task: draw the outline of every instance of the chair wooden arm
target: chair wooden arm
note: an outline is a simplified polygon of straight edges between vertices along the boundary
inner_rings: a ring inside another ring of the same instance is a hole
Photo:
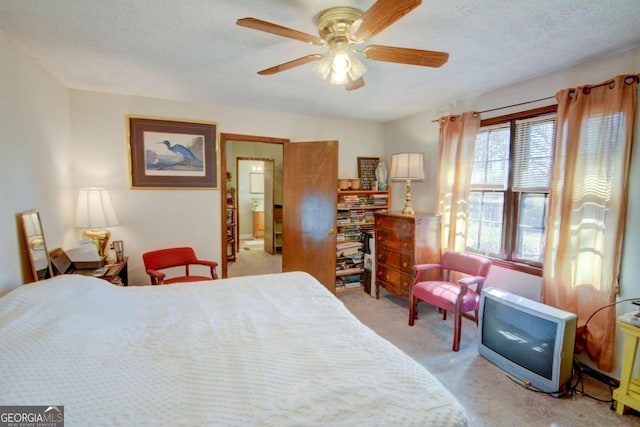
[[[163,284],[164,279],[166,276],[165,274],[153,269],[148,269],[147,268],[146,273],[150,275],[151,281],[153,286],[154,285]]]
[[[218,263],[214,261],[202,260],[197,260],[192,263],[197,264],[198,264],[206,266],[214,267],[214,268],[218,266]]]
[[[442,266],[439,264],[417,264],[413,266],[414,271],[420,271],[438,269],[442,269]]]
[[[461,304],[466,293],[468,289],[468,286],[476,284],[477,286],[476,291],[479,295],[483,284],[486,279],[485,277],[477,276],[471,276],[459,279],[457,283],[460,285],[461,289],[457,299],[459,304]]]
[[[218,265],[218,263],[214,261],[202,260],[197,260],[192,263],[210,267],[210,273],[212,278],[214,279],[218,279],[217,273],[216,272],[216,268]]]
[[[486,278],[481,276],[469,276],[471,277],[466,277],[459,280],[458,279],[458,284],[462,287],[464,288],[464,293],[466,293],[466,290],[468,286],[476,284],[476,292],[479,294],[481,291]]]
[[[485,277],[479,276],[469,276],[471,277],[466,277],[459,280],[458,279],[458,283],[462,286],[467,286],[475,284],[483,284],[486,279]]]
[[[417,264],[413,266],[414,274],[413,284],[411,285],[414,285],[419,282],[422,276],[422,272],[426,271],[437,270],[441,270],[442,266],[439,264]]]

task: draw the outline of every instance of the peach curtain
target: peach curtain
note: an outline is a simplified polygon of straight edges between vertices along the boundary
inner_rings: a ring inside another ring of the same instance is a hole
[[[466,245],[466,227],[469,205],[468,201],[475,146],[476,135],[480,126],[480,117],[478,113],[468,112],[458,116],[446,116],[439,119],[440,125],[440,132],[439,143],[440,151],[437,190],[438,209],[441,216],[441,251],[449,250],[464,252]]]
[[[546,303],[577,314],[579,324],[583,324],[597,309],[615,302],[628,194],[628,177],[636,103],[637,76],[618,76],[611,80],[597,85],[562,90],[555,95],[558,102],[557,125],[544,262],[542,300]],[[614,308],[600,311],[590,319],[587,327],[586,348],[590,357],[601,370],[611,371],[613,367],[616,312]]]

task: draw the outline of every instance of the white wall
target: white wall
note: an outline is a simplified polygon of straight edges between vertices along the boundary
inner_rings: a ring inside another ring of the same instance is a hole
[[[385,124],[385,156],[388,160],[394,151],[422,151],[426,153],[425,181],[412,184],[412,203],[417,210],[433,211],[436,205],[435,196],[439,127],[433,120],[445,115],[473,111],[480,111],[552,96],[560,89],[601,82],[619,74],[631,74],[640,72],[640,47],[632,50],[602,58],[591,62],[487,93],[454,100],[438,109],[422,113]],[[640,201],[635,195],[640,194],[640,151],[637,145],[640,134],[640,107],[636,119],[636,146],[633,151],[629,188],[629,201],[622,267],[620,278],[621,290],[620,299],[640,297],[640,267],[636,256],[640,250]],[[542,280],[538,277],[494,266],[485,285],[500,287],[529,298],[539,300]],[[553,99],[533,104],[496,111],[481,116],[487,118],[555,103]],[[397,209],[403,206],[404,189],[402,183],[392,183],[392,208]],[[616,361],[613,376],[619,377],[622,338],[618,335]],[[618,313],[631,311],[631,304],[625,303],[618,306]]]
[[[0,141],[2,164],[0,172],[0,295],[23,284],[16,217],[17,213],[33,209],[40,210],[44,234],[49,249],[61,246],[64,239],[65,228],[60,225],[66,223],[71,214],[70,169],[71,150],[69,97],[66,89],[9,40],[5,33],[0,31],[0,127],[2,134]]]
[[[206,259],[220,260],[220,190],[133,190],[129,188],[129,171],[126,120],[126,115],[137,115],[218,122],[220,132],[286,138],[295,141],[340,140],[340,174],[357,175],[357,156],[378,155],[383,152],[383,136],[382,125],[363,121],[340,120],[237,108],[219,105],[208,105],[72,90],[71,97],[74,191],[81,187],[92,185],[104,186],[111,189],[111,197],[120,220],[120,226],[112,228],[112,239],[124,240],[125,252],[129,257],[129,279],[132,284],[146,284],[149,280],[143,269],[141,254],[148,250],[176,245],[192,245],[199,256]],[[73,225],[67,222],[66,229],[73,229]]]

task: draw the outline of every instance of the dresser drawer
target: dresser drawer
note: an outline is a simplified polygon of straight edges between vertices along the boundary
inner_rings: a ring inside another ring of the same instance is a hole
[[[386,250],[383,248],[378,247],[376,251],[377,252],[376,257],[376,263],[382,264],[390,266],[398,266],[400,262],[400,252],[390,251]]]
[[[407,236],[400,239],[400,250],[405,253],[409,253],[412,254],[414,250],[415,244],[415,240],[414,242],[413,236]]]
[[[400,235],[396,232],[391,230],[383,229],[376,229],[376,248],[389,248],[399,250],[401,249],[402,243]]]
[[[391,230],[401,237],[406,237],[413,236],[414,232],[413,222],[405,219],[389,216],[376,216],[375,221],[376,230]]]
[[[381,285],[391,293],[398,296],[403,296],[405,297],[409,295],[409,291],[413,278],[411,274],[382,266],[376,269],[376,276],[378,285]]]
[[[397,269],[405,272],[409,274],[413,274],[413,254],[388,250],[384,249],[379,249],[376,258],[377,263],[385,265],[388,267]]]

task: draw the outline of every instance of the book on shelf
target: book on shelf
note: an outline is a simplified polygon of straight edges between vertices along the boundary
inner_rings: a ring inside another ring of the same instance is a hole
[[[362,242],[345,242],[343,243],[337,244],[336,247],[338,249],[343,249],[356,247],[356,248],[364,246]]]
[[[336,251],[336,256],[340,257],[344,257],[356,255],[360,253],[362,253],[362,249],[358,247],[356,247],[352,248],[340,249]]]
[[[345,275],[342,276],[342,280],[346,283],[350,283],[360,281],[362,277],[359,271],[358,273],[354,273]]]
[[[342,269],[338,269],[336,270],[336,274],[346,275],[357,274],[362,273],[364,268],[360,267],[354,267],[352,268]],[[343,276],[346,277],[350,277],[348,276]],[[360,280],[359,277],[358,280]],[[347,281],[346,278],[345,281]]]
[[[364,260],[363,254],[355,254],[355,255],[344,257],[338,257],[336,260],[336,270],[342,269],[346,269],[356,267],[362,267]]]

